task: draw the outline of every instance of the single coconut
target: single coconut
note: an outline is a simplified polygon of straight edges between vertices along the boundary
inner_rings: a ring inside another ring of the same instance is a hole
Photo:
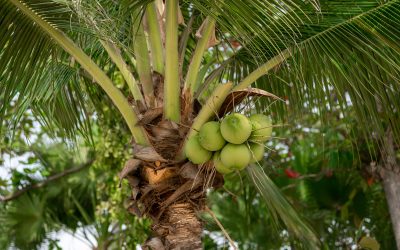
[[[251,141],[260,142],[264,142],[268,140],[271,137],[272,133],[272,123],[271,118],[262,114],[254,114],[249,117],[249,119],[251,122],[252,126],[252,130],[251,135],[249,139]]]
[[[222,174],[228,174],[234,171],[233,169],[229,168],[222,163],[220,156],[220,151],[218,151],[214,153],[213,159],[214,165],[217,171]]]
[[[220,123],[215,121],[211,121],[206,123],[200,128],[200,130],[198,136],[199,142],[202,147],[210,151],[217,151],[221,149],[226,143],[226,142],[221,133],[220,128]]]
[[[259,143],[249,143],[249,145],[252,157],[251,158],[250,163],[258,162],[262,160],[264,157],[265,149],[263,144]]]
[[[252,126],[248,118],[245,116],[241,114],[237,113],[234,113],[229,115],[224,118],[221,124],[221,132],[223,137],[227,141],[234,144],[241,144],[247,140],[251,134]]]
[[[251,153],[247,145],[245,144],[235,144],[228,143],[221,151],[221,156],[220,154],[221,161],[223,164],[229,168],[240,170],[244,169],[250,162],[251,158]]]
[[[206,162],[211,158],[212,154],[213,153],[203,148],[200,144],[198,140],[198,136],[196,135],[188,139],[185,146],[185,154],[186,156],[192,163],[197,164],[202,164]]]

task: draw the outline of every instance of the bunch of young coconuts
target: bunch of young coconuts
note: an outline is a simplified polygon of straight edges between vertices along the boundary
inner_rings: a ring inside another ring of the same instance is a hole
[[[272,123],[270,118],[262,114],[254,114],[248,117],[239,113],[232,113],[224,118],[221,122],[215,121],[211,121],[204,124],[200,129],[197,135],[191,137],[186,144],[185,149],[186,156],[193,164],[202,164],[210,160],[211,158],[217,171],[222,174],[226,174],[243,169],[250,164],[262,160],[264,153],[264,142],[270,138],[272,133]]]

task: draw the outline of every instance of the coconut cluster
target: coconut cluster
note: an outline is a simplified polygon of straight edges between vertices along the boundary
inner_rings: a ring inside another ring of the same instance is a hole
[[[270,118],[262,114],[255,114],[248,117],[238,113],[234,113],[225,117],[221,122],[215,121],[211,121],[204,124],[200,129],[198,134],[188,139],[185,148],[186,157],[192,162],[196,164],[202,164],[212,159],[212,160],[217,171],[223,174],[227,174],[237,170],[241,170],[251,163],[260,161],[264,155],[264,142],[270,138],[272,133],[272,123]]]

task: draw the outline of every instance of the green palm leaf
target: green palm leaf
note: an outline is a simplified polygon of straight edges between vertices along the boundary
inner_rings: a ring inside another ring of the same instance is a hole
[[[318,9],[318,1],[306,1],[308,2],[293,0],[275,1],[261,0],[253,1],[249,0],[241,1],[209,1],[195,0],[191,1],[196,8],[202,12],[215,18],[221,32],[237,39],[243,44],[257,51],[256,55],[265,54],[265,50],[259,46],[254,38],[258,37],[261,41],[269,42],[271,48],[275,53],[280,51],[279,44],[289,45],[289,42],[295,38],[297,27],[304,22],[304,9],[312,9],[315,13]]]
[[[284,197],[279,189],[265,173],[261,167],[253,164],[246,168],[249,175],[250,179],[258,191],[265,201],[270,213],[277,223],[279,217],[283,222],[286,225],[287,229],[297,237],[302,240],[302,242],[307,248],[305,249],[318,249],[319,243],[318,239],[308,225],[304,223],[297,213]]]
[[[44,213],[45,207],[44,207],[46,201],[35,195],[29,196],[25,195],[12,204],[8,206],[6,212],[0,216],[0,221],[6,222],[2,225],[9,229],[8,235],[19,249],[35,249],[42,241],[45,237],[45,231],[44,224],[48,223],[51,219]]]
[[[292,56],[266,77],[259,78],[256,82],[256,86],[288,99],[290,103],[288,107],[284,102],[269,107],[269,103],[261,102],[261,110],[268,108],[282,119],[286,117],[289,108],[296,112],[305,108],[318,110],[318,114],[327,114],[333,108],[341,108],[344,113],[344,108],[350,105],[354,108],[364,131],[373,131],[381,135],[387,125],[395,131],[396,138],[400,138],[400,125],[398,112],[400,103],[395,101],[399,95],[399,81],[400,63],[399,59],[400,15],[400,1],[395,0],[382,2],[373,0],[348,2],[338,1],[319,1],[321,13],[317,13],[311,6],[305,6],[299,11],[294,10],[301,21],[296,24],[294,29],[270,33],[275,38],[268,40],[258,37],[247,43],[257,46],[245,46],[209,75],[216,81],[226,77],[237,85],[267,60],[275,57],[277,48],[281,51],[288,48]],[[260,54],[260,48],[264,53]],[[278,18],[276,22],[282,21]]]
[[[30,92],[34,86],[40,86],[39,76],[43,74],[43,70],[59,59],[70,64],[70,60],[65,60],[60,53],[53,54],[55,45],[59,46],[72,55],[98,84],[101,86],[119,110],[129,127],[134,137],[138,143],[143,144],[147,143],[142,127],[136,126],[137,116],[120,90],[115,87],[112,82],[102,69],[62,32],[61,27],[57,27],[57,23],[64,24],[65,19],[60,19],[67,8],[64,6],[52,1],[29,2],[31,1],[20,2],[19,0],[2,0],[0,11],[8,14],[3,18],[0,32],[3,38],[3,42],[0,46],[1,50],[0,55],[0,80],[5,89],[1,94],[1,98],[4,104],[1,109],[0,118],[5,117],[5,111],[13,99],[18,95],[20,99],[24,98],[24,94]],[[33,79],[34,85],[27,88],[26,81]],[[19,28],[15,28],[14,32],[9,30],[16,27],[16,23],[20,24],[24,27]],[[33,41],[34,47],[26,46],[27,41]],[[74,116],[79,117],[81,113],[75,112]],[[37,112],[44,116],[48,113],[41,112]],[[65,123],[52,123],[58,125],[62,125]],[[24,79],[18,79],[22,76],[27,77]],[[74,112],[79,108],[73,108]]]
[[[54,43],[37,25],[24,15],[9,1],[1,0],[0,5],[0,59],[0,121],[5,117],[7,112],[13,112],[13,123],[16,127],[20,118],[29,109],[45,123],[50,124],[58,123],[58,126],[50,126],[57,129],[62,134],[72,137],[77,130],[82,130],[83,134],[90,135],[88,128],[88,121],[85,117],[84,95],[76,91],[80,91],[78,70],[60,62],[69,60]],[[71,21],[71,14],[66,6],[49,1],[27,1],[32,9],[48,22],[59,29],[74,27],[76,23]],[[8,109],[13,102],[13,110]]]
[[[355,2],[356,6],[345,11],[345,5],[332,1],[322,1],[321,6],[322,10],[326,5],[326,13],[320,23],[310,24],[300,28],[305,38],[297,43],[293,50],[293,58],[286,63],[278,72],[258,82],[258,85],[268,89],[277,94],[288,97],[291,104],[296,108],[304,108],[304,103],[308,103],[308,107],[319,109],[319,114],[323,114],[336,107],[344,108],[350,105],[354,108],[364,131],[372,131],[381,135],[385,130],[385,126],[389,125],[395,131],[398,139],[400,134],[398,111],[400,107],[398,102],[393,102],[398,95],[400,86],[398,82],[400,69],[398,38],[400,34],[400,1],[390,1],[382,4],[375,1],[363,1]],[[335,8],[329,8],[332,4]],[[346,13],[342,16],[338,13]]]

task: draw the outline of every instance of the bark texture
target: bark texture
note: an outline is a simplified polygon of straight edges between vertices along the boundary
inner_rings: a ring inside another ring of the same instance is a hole
[[[397,249],[400,250],[400,174],[392,172],[385,170],[385,175],[383,179],[383,185],[388,205],[392,223],[393,229],[394,234],[396,239]]]
[[[163,132],[153,135],[163,138],[152,147],[145,147],[135,146],[135,158],[129,160],[125,165],[119,176],[127,180],[132,190],[132,194],[129,200],[128,211],[140,217],[147,216],[153,220],[153,237],[144,244],[142,248],[154,250],[203,249],[201,240],[203,225],[197,216],[199,211],[204,210],[207,190],[212,187],[216,188],[223,185],[223,177],[215,171],[212,162],[196,165],[186,160],[182,161],[174,160],[182,140],[173,125],[167,127],[168,123],[161,121],[162,126],[155,126],[151,129]],[[170,151],[165,150],[168,144]]]
[[[162,90],[163,80],[160,76],[155,92],[157,107],[141,110],[140,121],[146,131],[150,145],[142,146],[133,142],[133,148],[134,156],[125,165],[119,175],[120,179],[126,179],[131,187],[131,195],[129,199],[127,208],[129,212],[139,217],[145,216],[153,220],[153,236],[143,245],[143,249],[161,250],[184,249],[203,249],[201,240],[203,225],[197,216],[199,211],[205,210],[206,191],[210,188],[217,188],[223,186],[223,176],[216,172],[212,162],[196,165],[187,160],[181,158],[182,148],[194,119],[200,108],[198,102],[189,102],[184,98],[182,98],[181,122],[179,123],[163,119],[163,94]]]
[[[387,201],[391,218],[394,233],[398,250],[400,250],[400,165],[396,161],[396,154],[392,131],[388,130],[384,139],[384,148],[382,149],[383,165],[381,172],[382,183]]]
[[[188,249],[192,250],[202,249],[201,232],[202,234],[202,224],[197,217],[195,208],[189,203],[181,203],[179,204],[175,204],[170,206],[164,214],[162,219],[157,223],[153,227],[153,229],[159,236],[164,245],[165,249],[178,250]]]

